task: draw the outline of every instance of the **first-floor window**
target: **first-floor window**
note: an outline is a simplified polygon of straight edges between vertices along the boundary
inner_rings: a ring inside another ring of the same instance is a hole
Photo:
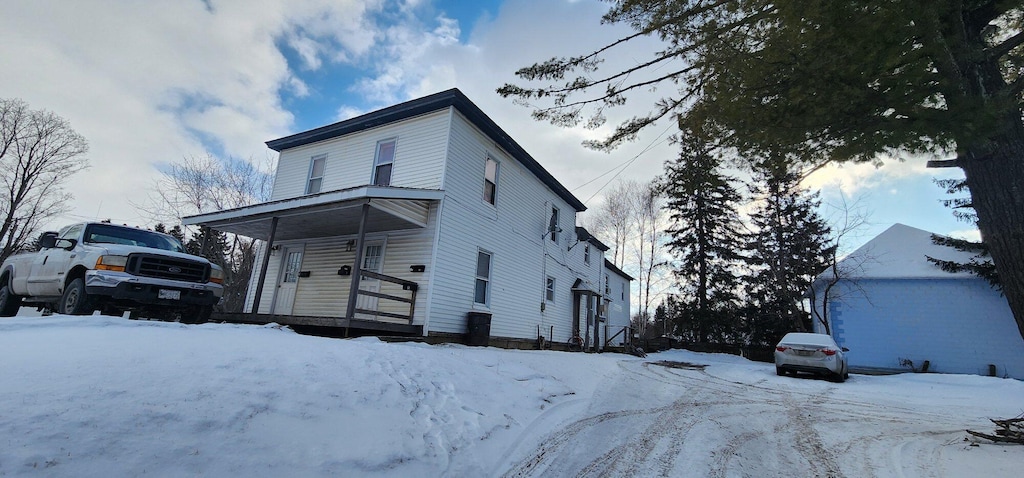
[[[552,276],[547,276],[546,285],[546,300],[553,303],[555,296],[555,278],[551,277]]]
[[[488,305],[490,297],[490,288],[491,266],[492,254],[482,250],[478,251],[474,298],[474,302],[479,304]]]
[[[296,283],[299,276],[299,270],[301,266],[301,261],[302,253],[298,251],[293,251],[288,254],[285,263],[285,268],[283,282],[288,283]]]

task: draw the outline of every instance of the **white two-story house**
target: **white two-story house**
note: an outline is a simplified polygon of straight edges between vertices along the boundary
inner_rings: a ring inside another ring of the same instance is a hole
[[[577,213],[586,209],[584,205],[458,89],[452,89],[266,143],[280,155],[270,202],[184,218],[186,225],[200,225],[265,241],[249,290],[243,320],[357,329],[361,333],[462,337],[471,317],[477,325],[489,323],[489,337],[515,342],[543,341],[562,345],[577,335],[591,348],[620,343],[628,334],[629,298],[629,276],[604,261],[605,245],[575,224]]]

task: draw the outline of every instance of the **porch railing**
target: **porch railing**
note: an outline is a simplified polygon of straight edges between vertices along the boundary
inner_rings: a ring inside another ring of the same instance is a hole
[[[356,313],[405,320],[412,325],[415,310],[415,306],[418,284],[414,282],[395,277],[360,269],[359,272],[361,278],[369,278],[402,286],[402,291],[410,291],[410,297],[404,297],[365,290],[357,290],[356,294],[360,296],[364,296],[408,304],[409,310],[408,315],[392,312],[385,312],[378,310],[371,310],[359,308],[354,309]],[[381,308],[379,302],[377,309]]]

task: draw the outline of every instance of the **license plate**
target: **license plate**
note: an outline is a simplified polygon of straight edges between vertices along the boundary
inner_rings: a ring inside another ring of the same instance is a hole
[[[800,356],[812,356],[814,353],[814,351],[802,350],[797,350],[797,354]]]
[[[181,292],[179,290],[175,290],[159,289],[158,294],[158,299],[164,299],[179,300]]]

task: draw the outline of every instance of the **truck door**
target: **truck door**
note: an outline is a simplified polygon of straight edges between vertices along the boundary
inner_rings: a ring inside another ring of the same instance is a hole
[[[33,262],[28,282],[29,293],[33,296],[59,296],[63,291],[63,279],[72,259],[77,256],[79,245],[70,250],[65,249],[69,244],[68,239],[80,240],[80,234],[85,225],[79,224],[63,229],[58,236],[56,247],[42,250],[37,255]]]

